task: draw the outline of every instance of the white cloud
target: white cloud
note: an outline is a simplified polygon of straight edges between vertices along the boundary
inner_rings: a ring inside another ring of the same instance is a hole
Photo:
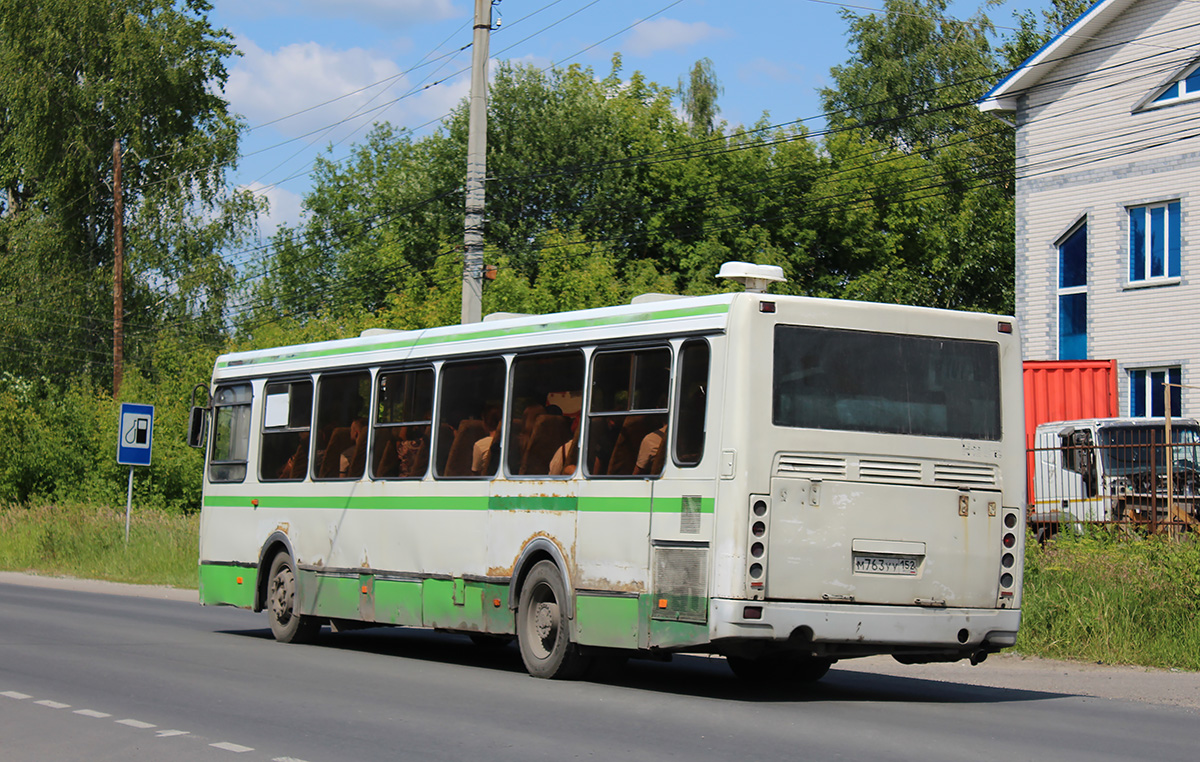
[[[271,18],[305,16],[318,19],[351,19],[376,25],[405,26],[430,21],[437,21],[462,15],[461,11],[455,8],[452,0],[334,0],[250,0],[219,0],[220,11],[234,17],[257,18]]]
[[[690,23],[674,19],[658,19],[644,22],[635,27],[625,47],[632,54],[638,56],[646,56],[661,50],[682,49],[701,41],[726,36],[729,32],[702,22]]]
[[[286,136],[296,136],[334,123],[393,99],[407,89],[408,82],[394,62],[360,48],[337,50],[312,42],[287,45],[274,52],[265,51],[250,40],[238,39],[238,47],[244,53],[229,74],[224,93],[235,111],[245,116],[252,126],[288,117],[273,126]],[[383,84],[363,89],[385,79]]]
[[[267,238],[273,236],[280,226],[284,224],[294,226],[298,224],[301,218],[302,210],[302,197],[278,186],[265,186],[258,182],[254,182],[247,185],[239,186],[237,190],[248,190],[257,196],[267,198],[269,209],[265,217],[260,217],[259,224],[262,237]]]

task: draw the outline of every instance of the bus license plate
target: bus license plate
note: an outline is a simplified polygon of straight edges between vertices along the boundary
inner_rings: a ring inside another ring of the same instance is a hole
[[[914,558],[862,555],[854,555],[853,560],[855,573],[886,574],[893,575],[916,576],[918,568],[918,561]]]

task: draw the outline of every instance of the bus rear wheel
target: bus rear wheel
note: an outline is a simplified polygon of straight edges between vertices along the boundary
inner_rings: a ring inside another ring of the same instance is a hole
[[[528,672],[535,677],[553,679],[577,679],[585,673],[590,661],[571,640],[566,605],[566,589],[556,565],[549,561],[541,561],[534,566],[527,577],[520,593],[518,609],[518,643],[523,661]]]
[[[271,564],[267,585],[267,613],[272,633],[276,640],[283,643],[304,643],[313,641],[320,627],[320,621],[312,617],[299,614],[296,599],[297,586],[295,570],[290,556],[285,552],[280,552],[274,558]]]

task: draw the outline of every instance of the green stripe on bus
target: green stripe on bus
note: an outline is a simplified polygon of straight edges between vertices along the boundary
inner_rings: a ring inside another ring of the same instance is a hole
[[[325,358],[369,352],[395,350],[484,339],[513,337],[551,331],[590,328],[727,313],[731,307],[728,303],[647,313],[561,321],[509,328],[485,330],[453,335],[430,337],[423,334],[401,340],[359,346],[309,350],[234,361],[236,365],[227,360],[216,363],[219,368],[242,367],[302,359]]]
[[[199,566],[199,599],[202,605],[227,605],[250,609],[253,608],[257,575],[257,570],[252,566],[237,566],[225,564],[207,564],[202,562]]]

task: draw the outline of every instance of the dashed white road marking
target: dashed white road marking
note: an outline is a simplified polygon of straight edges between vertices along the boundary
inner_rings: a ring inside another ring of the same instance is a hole
[[[211,747],[236,753],[254,752],[254,748],[241,745],[230,742],[224,741],[210,744]],[[137,729],[152,729],[158,727],[154,724],[130,718],[114,720],[115,723]],[[112,717],[112,714],[90,709],[74,709],[74,714],[91,718],[102,719]],[[173,729],[160,729],[154,732],[157,738],[165,738],[191,735],[188,731]],[[72,705],[47,699],[34,701],[33,703],[55,709],[68,709]],[[31,695],[13,691],[2,691],[0,696],[18,700],[32,699]],[[290,757],[276,757],[271,762],[306,762],[301,759]]]
[[[89,709],[81,709],[79,710],[75,710],[74,713],[80,715],[92,718],[102,719],[111,717],[111,714]]]

